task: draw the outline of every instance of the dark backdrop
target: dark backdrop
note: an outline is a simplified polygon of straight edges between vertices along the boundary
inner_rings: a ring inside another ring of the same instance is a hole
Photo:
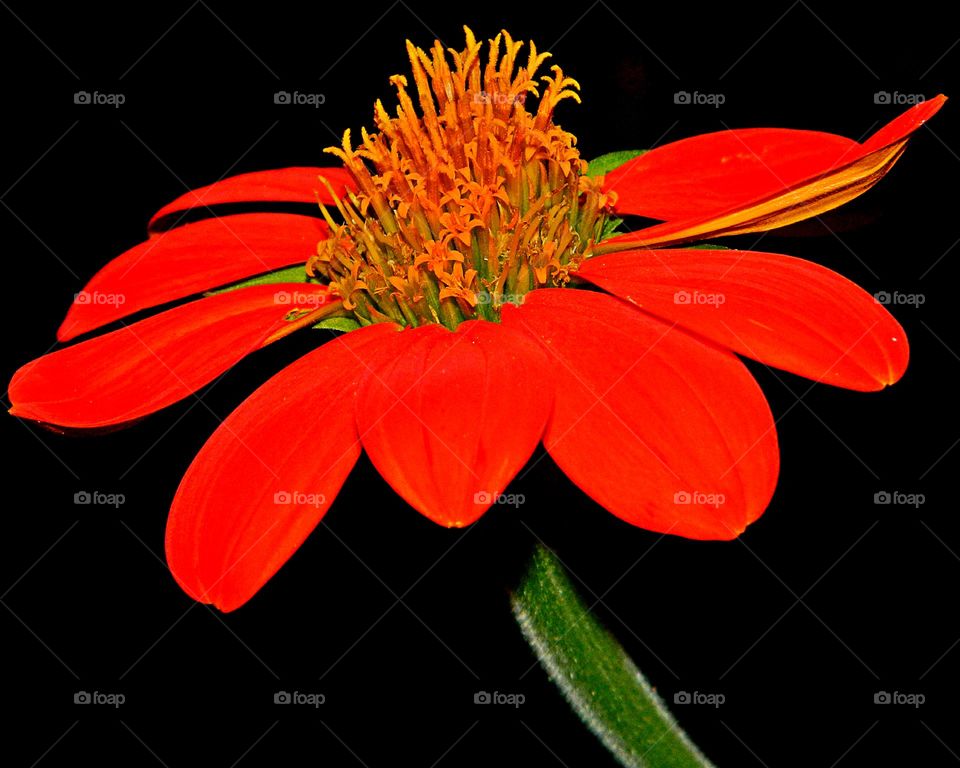
[[[811,258],[840,271],[869,289],[920,295],[925,303],[894,308],[912,341],[912,366],[897,387],[871,396],[847,392],[754,367],[779,421],[783,472],[768,513],[736,543],[695,543],[630,528],[589,501],[544,459],[511,488],[529,500],[521,509],[496,508],[466,532],[443,531],[404,505],[363,460],[317,534],[246,608],[225,616],[191,603],[171,580],[161,559],[165,514],[182,472],[218,422],[267,376],[317,339],[289,339],[244,362],[208,391],[124,432],[81,438],[54,435],[10,418],[0,419],[6,446],[2,575],[3,691],[12,714],[2,744],[10,765],[254,766],[318,762],[325,765],[613,765],[535,665],[510,616],[506,593],[536,536],[557,549],[590,604],[668,700],[680,691],[723,694],[722,706],[676,706],[675,713],[694,739],[719,766],[825,766],[885,763],[909,751],[909,764],[952,765],[960,750],[952,712],[960,654],[955,589],[960,574],[957,469],[956,194],[960,145],[952,102],[916,139],[888,179],[840,216],[741,244]],[[417,3],[309,4],[275,0],[249,11],[225,2],[56,6],[15,2],[1,8],[5,149],[0,177],[5,276],[3,377],[49,348],[72,295],[107,259],[142,240],[148,215],[184,190],[235,172],[326,162],[321,152],[344,128],[370,124],[372,99],[389,96],[388,75],[406,70],[403,39],[461,45],[463,21],[485,38],[503,26],[546,49],[583,85],[584,107],[565,102],[559,121],[577,134],[585,157],[620,148],[646,147],[710,130],[767,125],[822,129],[861,139],[904,107],[876,103],[875,94],[957,94],[958,35],[934,4],[910,3],[893,19],[874,4],[771,3],[756,12],[752,6],[624,3],[444,6]],[[473,705],[476,690],[522,693],[527,702],[518,709]],[[80,490],[126,494],[119,510],[73,504]],[[273,704],[279,690],[325,694],[318,709]],[[321,108],[273,104],[277,90],[325,94]],[[77,691],[125,695],[119,708],[73,704]],[[921,507],[874,504],[882,491],[925,494]],[[74,104],[80,91],[123,94],[121,107]],[[723,94],[722,107],[675,104],[680,91]],[[880,691],[924,695],[919,707],[874,704]]]

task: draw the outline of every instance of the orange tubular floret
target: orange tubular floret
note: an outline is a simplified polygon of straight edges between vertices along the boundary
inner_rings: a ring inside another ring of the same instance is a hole
[[[439,41],[427,52],[406,41],[412,79],[397,74],[389,79],[397,91],[398,105],[393,117],[378,100],[373,111],[377,132],[363,131],[356,149],[347,130],[340,146],[325,150],[339,158],[356,181],[356,192],[336,201],[342,224],[323,208],[334,235],[320,244],[307,266],[309,274],[323,276],[362,325],[386,320],[410,326],[439,322],[451,328],[471,317],[498,321],[503,302],[518,303],[529,290],[568,283],[570,272],[600,239],[613,201],[584,171],[574,136],[553,123],[554,108],[564,99],[579,101],[579,84],[554,65],[549,76],[536,76],[549,54],[539,52],[531,41],[525,65],[516,66],[523,45],[504,31],[490,41],[485,62],[480,54],[482,46],[467,27],[465,49],[445,51]],[[529,107],[532,98],[540,98],[535,110]]]

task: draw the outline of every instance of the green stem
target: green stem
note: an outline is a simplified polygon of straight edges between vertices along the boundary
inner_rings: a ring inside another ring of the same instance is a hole
[[[624,767],[633,768],[713,768],[711,764],[683,732],[665,705],[614,637],[596,621],[577,594],[557,557],[543,545],[538,545],[528,569],[512,599],[514,615],[526,639],[550,677],[585,724]]]

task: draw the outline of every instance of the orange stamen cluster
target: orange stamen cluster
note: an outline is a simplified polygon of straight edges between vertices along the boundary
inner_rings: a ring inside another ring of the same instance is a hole
[[[401,74],[391,77],[400,104],[392,118],[379,100],[375,106],[376,134],[363,130],[361,144],[354,149],[348,129],[340,146],[325,150],[339,157],[356,181],[356,191],[337,201],[341,222],[322,206],[332,233],[306,265],[309,274],[325,279],[361,324],[389,321],[411,326],[440,322],[451,328],[470,317],[497,320],[503,303],[519,303],[530,289],[567,284],[571,272],[601,236],[612,201],[585,172],[573,135],[553,124],[553,109],[565,97],[579,101],[578,84],[555,65],[550,76],[535,77],[547,56],[530,43],[526,65],[516,66],[521,45],[504,32],[490,41],[486,64],[481,63],[481,45],[466,27],[466,50],[451,51],[452,67],[439,40],[429,54],[407,42],[420,115]],[[531,95],[540,99],[535,111],[527,111]]]

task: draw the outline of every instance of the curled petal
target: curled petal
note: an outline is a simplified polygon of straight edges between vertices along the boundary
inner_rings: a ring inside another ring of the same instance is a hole
[[[857,142],[837,135],[822,132],[784,129],[744,129],[722,131],[695,136],[658,147],[620,166],[604,176],[604,190],[617,192],[617,212],[669,221],[719,213],[743,202],[775,193],[859,155],[861,147]]]
[[[779,160],[772,164],[756,157],[746,165],[752,168],[766,166],[767,172],[736,172],[732,174],[729,192],[718,194],[715,202],[727,201],[730,206],[717,210],[708,199],[706,210],[689,217],[670,221],[605,240],[596,251],[600,253],[632,247],[668,246],[708,238],[771,230],[827,212],[859,196],[876,184],[893,166],[901,155],[911,134],[940,108],[946,99],[939,96],[913,107],[854,150],[842,152],[837,144],[838,158],[830,162],[833,150],[823,147],[820,160],[828,164],[816,167],[812,162],[806,175],[798,168],[787,166],[787,177],[776,182],[778,169],[786,162]],[[745,179],[745,196],[734,201],[741,178]],[[726,184],[721,175],[710,183]],[[748,155],[753,154],[748,144],[743,151]],[[690,192],[691,201],[696,201],[696,193]],[[631,162],[642,161],[650,152]],[[621,208],[622,214],[633,211]]]

